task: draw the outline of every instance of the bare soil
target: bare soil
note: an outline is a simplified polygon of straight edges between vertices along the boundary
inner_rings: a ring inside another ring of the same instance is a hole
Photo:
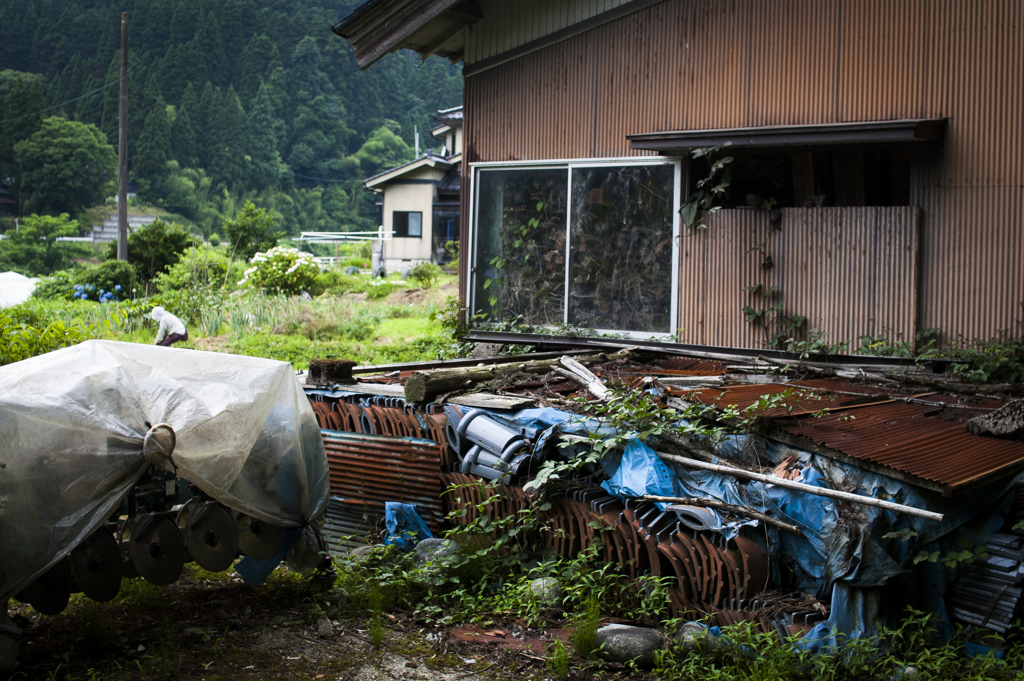
[[[216,575],[189,568],[180,581],[163,589],[138,580],[125,580],[120,595],[111,603],[95,603],[77,594],[63,613],[54,617],[41,616],[28,606],[11,601],[11,614],[25,631],[16,671],[9,680],[64,679],[98,680],[181,679],[202,681],[292,679],[336,681],[371,681],[391,679],[414,681],[456,681],[551,678],[535,643],[524,649],[468,642],[446,630],[424,626],[406,612],[383,613],[384,635],[379,648],[373,646],[367,620],[349,611],[349,606],[335,591],[316,595],[308,582],[279,568],[263,586],[253,589],[235,575]],[[602,672],[595,669],[582,676],[577,671],[569,678],[592,678]]]

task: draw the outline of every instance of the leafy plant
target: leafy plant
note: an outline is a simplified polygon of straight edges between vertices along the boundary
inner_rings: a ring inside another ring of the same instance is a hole
[[[237,257],[249,262],[261,251],[268,251],[276,246],[281,235],[275,229],[279,218],[267,210],[258,208],[250,201],[246,201],[241,210],[233,217],[224,221],[222,227],[228,245],[231,259]]]
[[[441,269],[438,265],[429,263],[421,263],[412,269],[407,278],[418,286],[425,288],[432,288],[441,274]]]
[[[560,639],[556,638],[548,649],[548,654],[545,660],[545,667],[558,679],[563,680],[568,678],[570,667],[570,659],[568,649]]]
[[[715,157],[722,149],[731,144],[727,142],[720,145],[694,149],[691,154],[693,159],[705,159],[708,166],[708,174],[697,182],[695,191],[690,194],[682,204],[680,211],[681,220],[689,231],[706,227],[705,221],[706,217],[720,210],[722,201],[731,182],[731,172],[729,165],[735,159],[730,156]]]
[[[319,268],[312,255],[294,249],[281,246],[276,246],[265,252],[256,253],[251,262],[253,266],[245,271],[245,277],[238,282],[238,286],[245,286],[270,293],[295,294],[311,287],[319,273]]]

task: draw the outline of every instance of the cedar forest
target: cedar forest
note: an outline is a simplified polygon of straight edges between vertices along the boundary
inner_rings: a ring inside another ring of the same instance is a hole
[[[128,12],[129,78],[128,148],[130,181],[142,203],[160,208],[208,238],[248,200],[280,216],[278,227],[285,233],[375,229],[379,208],[360,184],[364,178],[412,158],[415,127],[426,146],[440,146],[429,134],[435,111],[461,104],[461,68],[434,56],[422,63],[412,53],[391,54],[367,72],[360,71],[347,43],[328,29],[355,8],[360,0],[129,0],[0,0],[0,187],[11,193],[15,213],[76,214],[111,197],[115,191],[121,11]],[[75,154],[58,165],[80,183],[56,177],[53,159],[47,164],[46,146],[30,142],[70,138],[80,141]]]

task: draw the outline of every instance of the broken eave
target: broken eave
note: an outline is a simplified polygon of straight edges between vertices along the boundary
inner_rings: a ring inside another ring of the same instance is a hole
[[[461,59],[464,48],[463,29],[479,21],[482,16],[476,3],[471,0],[370,0],[331,28],[333,32],[349,41],[355,53],[360,68],[365,69],[388,53],[403,49],[415,50],[424,59],[434,54],[445,57],[454,62]]]
[[[915,119],[805,125],[671,131],[628,135],[632,149],[671,153],[694,148],[711,147],[726,144],[737,147],[799,147],[843,144],[940,143],[944,135],[947,118],[935,119]]]

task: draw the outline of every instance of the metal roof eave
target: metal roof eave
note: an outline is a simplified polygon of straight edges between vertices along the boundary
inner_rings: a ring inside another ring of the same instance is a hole
[[[738,147],[816,146],[838,144],[875,144],[916,142],[942,142],[948,118],[932,119],[913,119],[805,125],[670,131],[627,135],[632,149],[668,152],[727,144]]]

